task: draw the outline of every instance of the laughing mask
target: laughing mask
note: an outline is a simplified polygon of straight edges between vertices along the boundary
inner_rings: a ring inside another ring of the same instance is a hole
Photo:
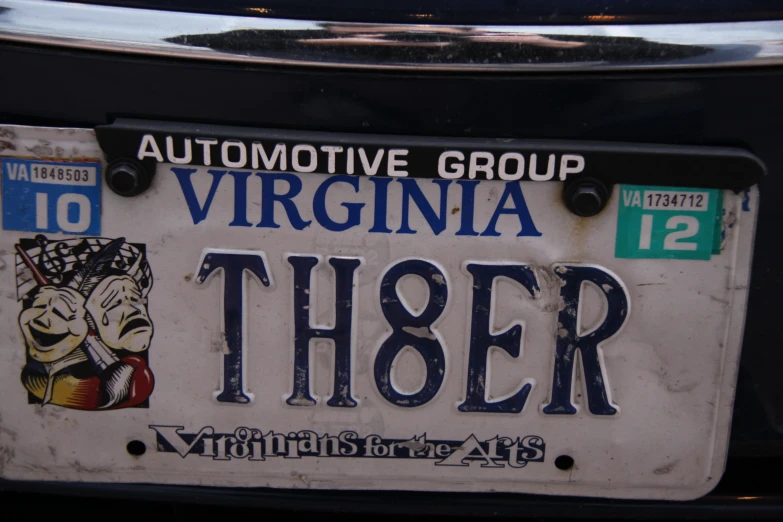
[[[39,290],[30,306],[22,311],[19,317],[19,322],[27,347],[32,358],[40,362],[49,363],[62,358],[70,353],[84,341],[88,331],[88,327],[85,317],[84,297],[71,288],[57,288],[53,286],[43,286]]]
[[[140,353],[149,347],[152,334],[152,324],[148,314],[145,298],[134,279],[126,275],[118,276],[107,276],[95,287],[87,300],[86,307],[93,319],[101,340],[109,347],[116,350],[122,349]]]

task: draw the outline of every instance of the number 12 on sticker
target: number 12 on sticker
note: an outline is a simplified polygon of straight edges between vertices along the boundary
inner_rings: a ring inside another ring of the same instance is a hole
[[[719,222],[716,232],[716,220],[722,212],[722,192],[716,189],[701,189],[621,185],[615,255],[619,258],[682,259],[711,259],[715,234],[720,234]]]
[[[694,251],[698,249],[698,243],[693,241],[684,241],[684,239],[696,236],[700,227],[698,219],[692,216],[685,216],[680,215],[671,217],[666,220],[666,230],[674,230],[667,234],[664,239],[663,250],[679,250]],[[654,214],[643,214],[642,217],[640,238],[639,241],[639,250],[651,250],[652,246],[652,234],[654,219]],[[684,230],[679,225],[685,225]]]

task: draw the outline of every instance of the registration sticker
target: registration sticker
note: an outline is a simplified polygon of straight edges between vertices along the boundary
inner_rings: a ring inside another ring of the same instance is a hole
[[[2,203],[3,207],[2,228],[6,230],[95,235],[100,234],[101,185],[99,179],[101,167],[100,162],[61,162],[8,158],[2,158]]]
[[[714,250],[714,239],[720,235],[720,227],[716,228],[716,219],[722,209],[722,191],[715,189],[621,185],[617,229],[615,256],[619,258],[650,259],[686,259],[709,260]]]

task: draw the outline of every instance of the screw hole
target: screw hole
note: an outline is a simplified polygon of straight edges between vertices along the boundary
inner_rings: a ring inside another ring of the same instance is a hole
[[[566,471],[571,469],[574,465],[574,460],[571,456],[565,455],[561,455],[556,458],[554,462],[556,467],[561,470]]]
[[[144,442],[137,440],[133,440],[128,443],[126,448],[129,454],[137,457],[143,455],[146,451],[146,446]]]

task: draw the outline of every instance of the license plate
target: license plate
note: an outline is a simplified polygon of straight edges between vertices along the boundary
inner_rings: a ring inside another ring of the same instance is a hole
[[[664,167],[623,181],[610,184],[607,207],[592,217],[579,217],[563,203],[564,184],[588,172],[596,157],[569,152],[566,144],[535,155],[535,146],[489,141],[485,150],[439,141],[426,177],[417,177],[415,162],[428,159],[413,137],[385,145],[382,137],[363,148],[338,135],[279,133],[280,143],[218,138],[142,132],[133,140],[131,165],[154,164],[150,190],[132,197],[120,197],[106,186],[106,152],[117,143],[98,143],[94,130],[1,127],[2,201],[0,331],[7,344],[0,354],[0,474],[4,479],[209,485],[231,487],[493,491],[629,498],[693,499],[711,490],[723,473],[740,352],[757,206],[757,190],[673,186]],[[113,180],[118,190],[127,189],[135,179],[128,169]]]

